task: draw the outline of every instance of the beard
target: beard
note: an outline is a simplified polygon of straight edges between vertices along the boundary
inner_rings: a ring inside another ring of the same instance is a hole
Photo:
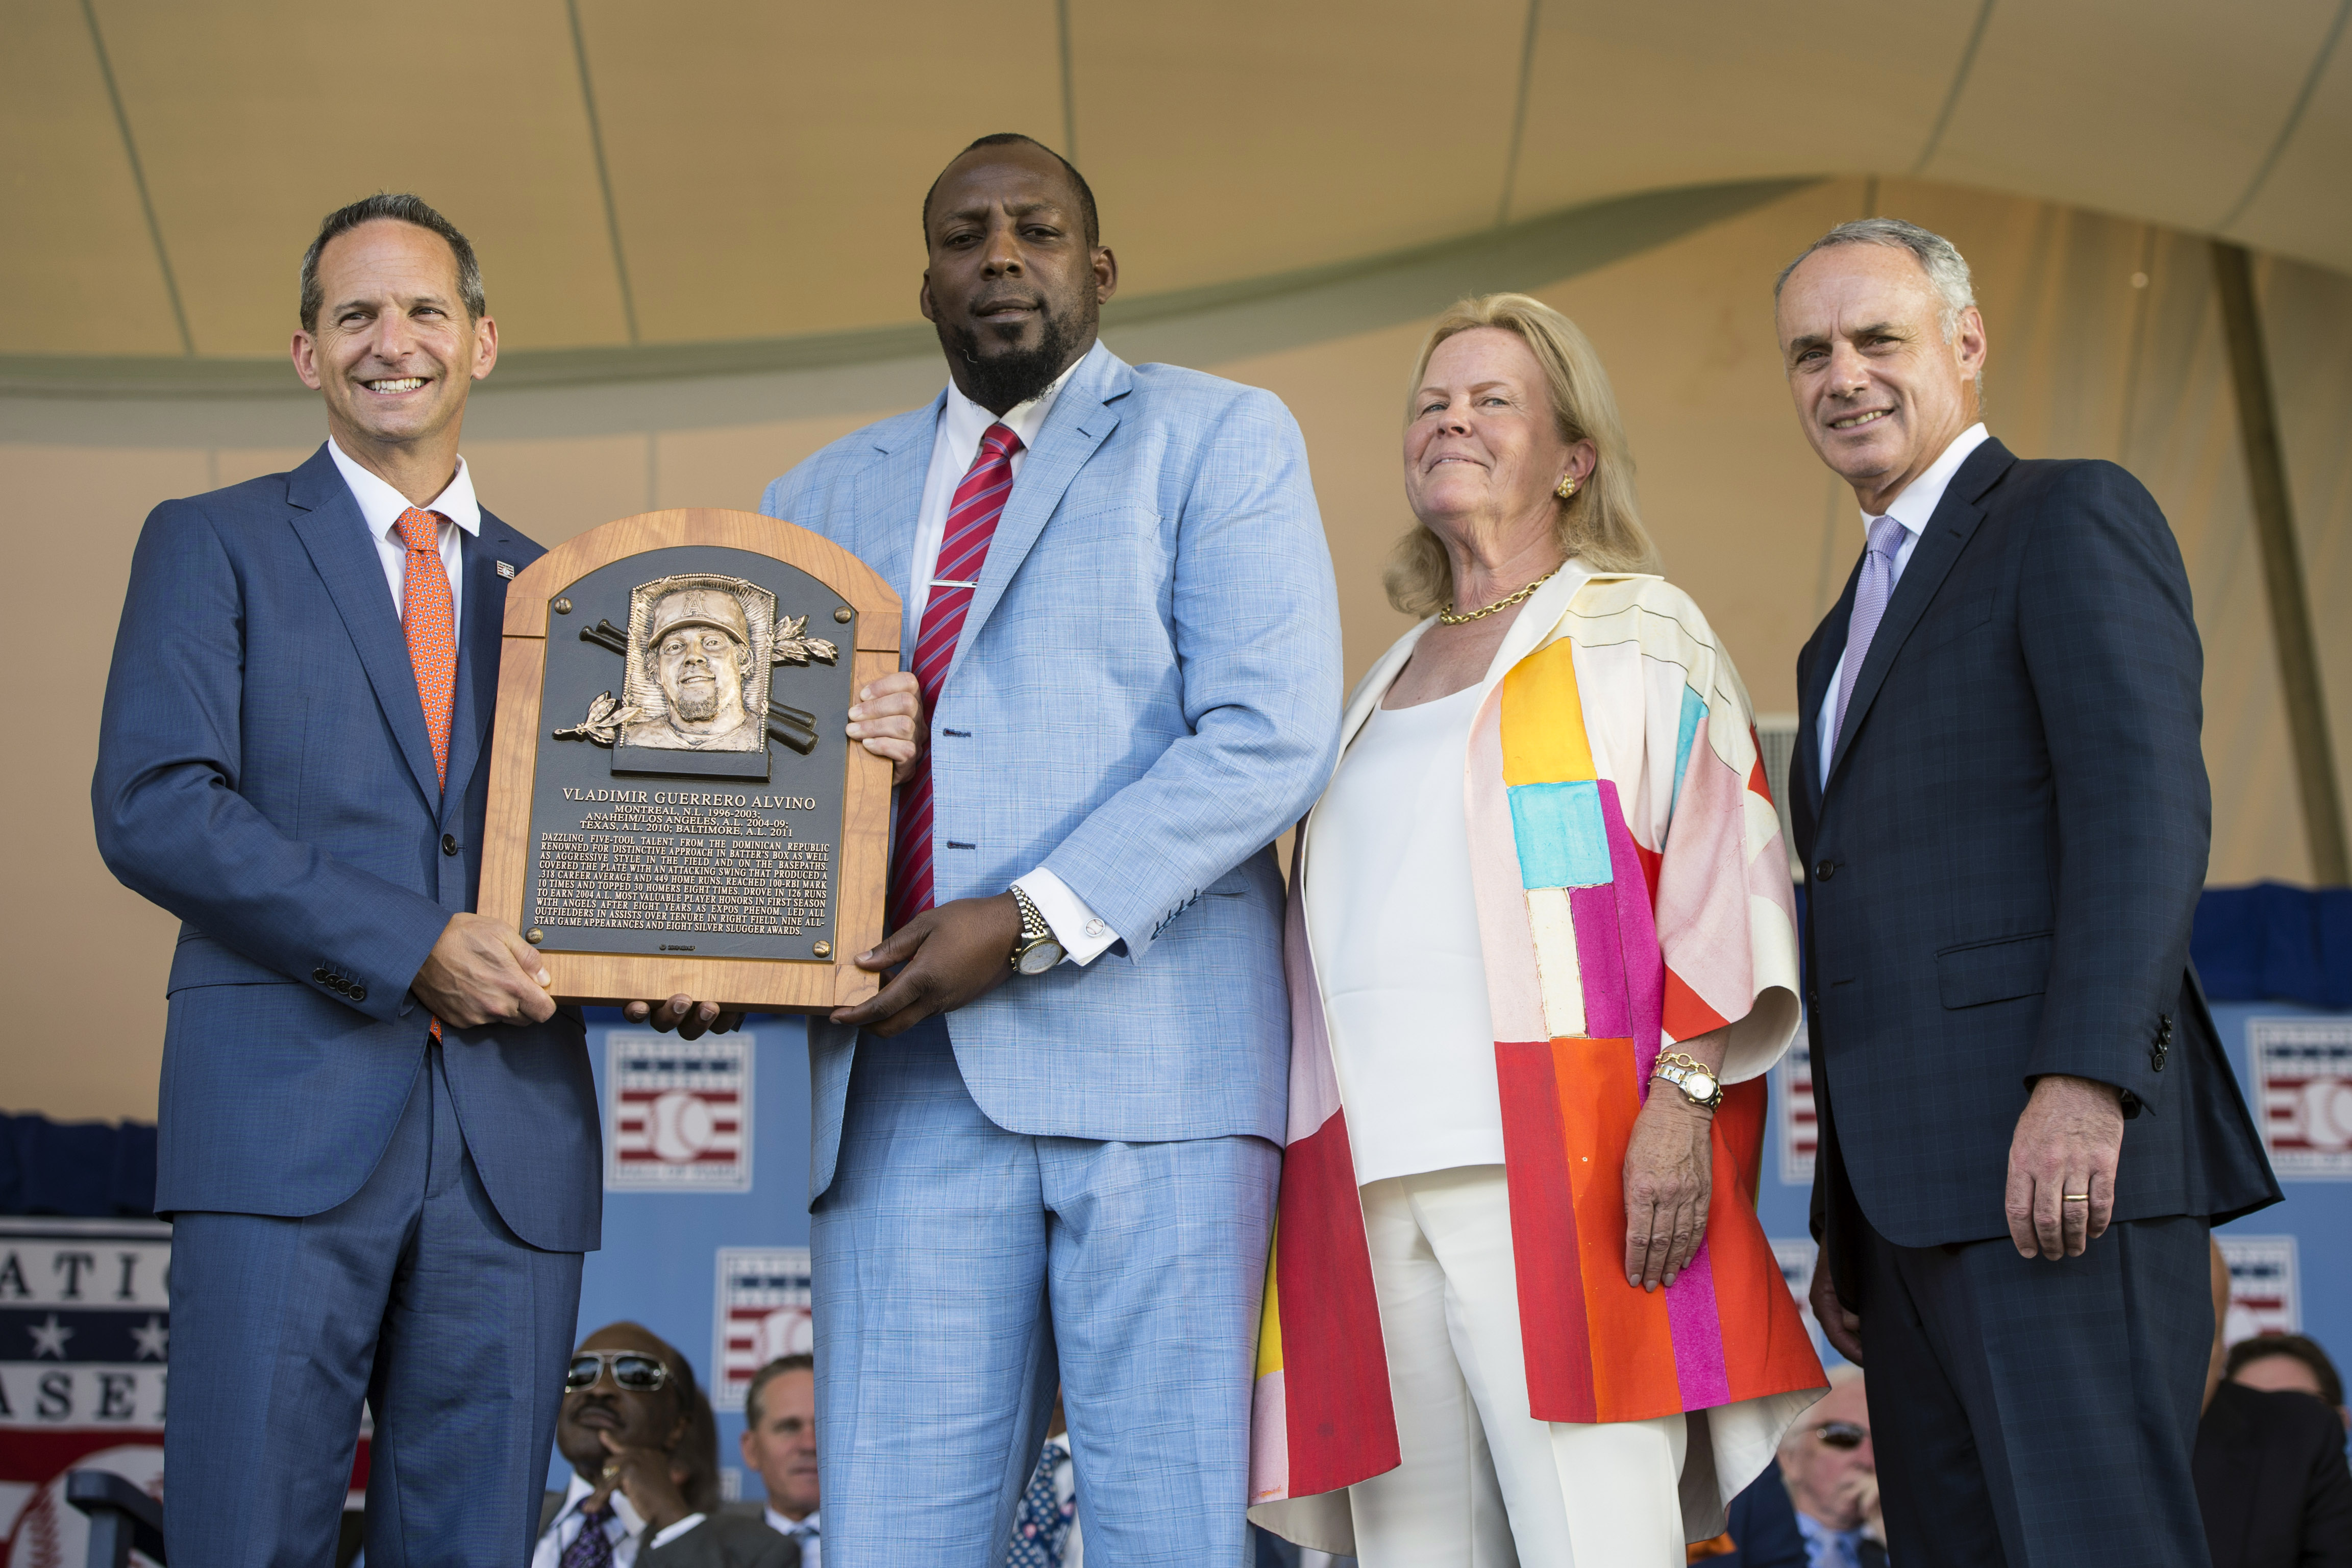
[[[1057,313],[1049,309],[1042,313],[1039,341],[1034,348],[1001,349],[992,354],[983,352],[982,330],[970,324],[939,323],[938,335],[947,354],[964,364],[973,400],[992,412],[1003,413],[1039,395],[1061,374],[1093,334],[1099,319],[1090,294],[1073,309]]]
[[[718,716],[721,705],[717,685],[698,683],[681,687],[673,706],[677,716],[689,721],[699,722],[710,720]]]

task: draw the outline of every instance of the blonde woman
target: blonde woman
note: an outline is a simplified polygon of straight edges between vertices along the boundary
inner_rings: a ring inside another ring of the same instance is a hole
[[[1634,507],[1631,462],[1605,372],[1579,329],[1530,297],[1468,299],[1440,319],[1414,370],[1403,439],[1405,492],[1417,519],[1389,571],[1391,601],[1423,619],[1377,663],[1349,702],[1338,772],[1307,823],[1295,865],[1287,943],[1295,1029],[1289,1134],[1254,1418],[1253,1514],[1276,1531],[1379,1568],[1679,1565],[1685,1542],[1720,1532],[1725,1504],[1770,1459],[1782,1432],[1827,1384],[1753,1210],[1767,1071],[1799,1027],[1792,891],[1739,677],[1696,606],[1665,580]]]

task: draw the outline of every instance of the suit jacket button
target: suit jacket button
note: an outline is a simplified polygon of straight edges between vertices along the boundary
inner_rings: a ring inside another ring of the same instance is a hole
[[[350,999],[356,1003],[364,1002],[367,997],[367,991],[365,987],[361,985],[351,986],[349,992]]]
[[[2150,1051],[2151,1069],[2158,1073],[2163,1071],[2166,1063],[2167,1051],[2163,1046],[2158,1046]]]
[[[329,974],[324,966],[314,967],[310,977],[315,982],[323,986],[329,984],[330,980]]]
[[[441,848],[445,855],[455,856],[459,852],[460,846],[458,841],[454,834],[444,834],[441,841]]]
[[[1838,868],[1839,862],[1828,859],[1817,862],[1814,868],[1815,880],[1825,882],[1832,879]]]

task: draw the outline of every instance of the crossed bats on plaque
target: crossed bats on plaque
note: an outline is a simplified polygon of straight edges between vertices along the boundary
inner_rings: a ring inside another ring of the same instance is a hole
[[[625,670],[620,696],[608,690],[593,700],[583,723],[553,731],[554,737],[652,749],[707,752],[746,752],[762,749],[771,736],[803,756],[812,752],[819,738],[814,715],[771,699],[772,669],[780,664],[835,664],[839,653],[833,641],[806,635],[807,616],[780,616],[775,594],[742,578],[690,572],[640,584],[630,592],[630,624],[625,631],[603,619],[580,632],[580,639],[624,656]]]

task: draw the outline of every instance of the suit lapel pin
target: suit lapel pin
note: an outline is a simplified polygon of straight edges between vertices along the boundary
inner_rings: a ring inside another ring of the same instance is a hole
[[[511,580],[516,575],[516,568],[510,563],[503,560],[496,561],[496,572],[500,578]]]

